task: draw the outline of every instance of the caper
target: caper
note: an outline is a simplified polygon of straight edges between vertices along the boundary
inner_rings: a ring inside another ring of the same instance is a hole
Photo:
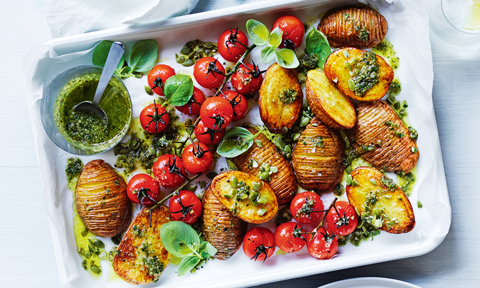
[[[88,233],[88,229],[85,227],[84,227],[81,232],[82,237],[85,237]]]
[[[188,186],[187,190],[193,192],[195,192],[197,188],[197,185],[193,183],[190,183]]]
[[[198,183],[201,188],[205,188],[206,186],[206,181],[202,181],[198,182]]]
[[[349,174],[352,172],[352,167],[350,166],[349,165],[346,169],[346,173]]]
[[[144,87],[145,91],[148,95],[153,95],[153,92],[149,86],[145,85]]]
[[[120,244],[121,240],[121,234],[118,234],[113,237],[111,239],[113,243],[113,244],[118,245]]]
[[[233,189],[237,188],[238,180],[236,176],[234,176],[230,179],[230,183],[232,187],[233,188],[235,188]]]
[[[77,249],[77,253],[80,255],[84,255],[85,252],[83,248],[82,247],[78,247]]]
[[[181,64],[185,67],[188,67],[194,65],[194,61],[190,59],[187,60]]]
[[[207,53],[206,56],[208,57],[212,57],[214,55],[211,53]]]
[[[371,178],[370,181],[371,184],[377,186],[377,183],[375,179]]]
[[[91,265],[91,268],[90,268],[92,272],[96,274],[100,274],[102,272],[100,268],[101,267],[99,267],[95,265]]]
[[[262,185],[258,182],[252,182],[252,187],[254,191],[256,191],[260,190],[261,186]]]
[[[196,53],[195,50],[193,53],[192,51],[189,55],[188,53],[188,59],[193,59],[195,57]]]
[[[260,208],[257,212],[258,215],[263,216],[267,211],[267,209],[263,208],[261,210]]]
[[[293,135],[293,141],[296,141],[300,138],[301,134],[299,133],[297,133]]]
[[[152,145],[151,145],[148,150],[148,154],[151,156],[154,156],[156,153],[155,147]]]
[[[100,253],[98,257],[103,260],[106,260],[107,253],[104,251]]]
[[[348,86],[350,90],[351,91],[355,91],[355,85],[354,81],[350,78],[348,81]]]
[[[184,54],[185,55],[189,55],[192,51],[192,49],[186,46],[185,46],[181,49],[180,53]],[[188,44],[189,43],[185,44],[188,45]]]
[[[163,152],[160,150],[156,150],[156,155],[154,156],[159,157],[163,155]]]
[[[87,270],[87,261],[88,260],[84,259],[81,264],[84,269]]]
[[[105,244],[100,240],[98,240],[98,239],[94,241],[94,245],[97,247],[102,249],[105,248]]]
[[[92,256],[90,251],[86,251],[84,255],[87,259],[91,258],[91,256]]]
[[[257,200],[258,192],[255,191],[251,191],[249,197],[250,201],[256,206],[257,205],[257,201],[255,200]]]
[[[305,127],[309,124],[310,120],[310,118],[309,117],[305,117],[301,119],[300,125],[301,127]]]
[[[347,185],[351,185],[352,183],[352,176],[351,175],[347,175],[346,179],[346,183]]]
[[[181,57],[176,58],[176,62],[180,64],[181,64],[185,61],[185,57],[183,56],[179,56]]]

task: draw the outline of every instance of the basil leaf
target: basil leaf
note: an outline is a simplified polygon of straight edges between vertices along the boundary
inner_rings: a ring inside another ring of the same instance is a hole
[[[269,46],[267,46],[261,50],[261,58],[263,63],[266,64],[270,63],[271,62],[275,59],[275,49]]]
[[[164,91],[167,100],[171,105],[176,106],[182,106],[188,103],[193,94],[193,89],[194,89],[192,80],[189,76],[180,74],[172,76],[165,81]]]
[[[207,258],[211,256],[212,257],[216,254],[218,250],[214,247],[207,241],[203,241],[200,247],[200,250],[202,257]]]
[[[331,48],[325,35],[314,27],[307,33],[306,40],[306,50],[308,54],[316,53],[320,58],[318,65],[320,67],[323,69],[324,64],[328,57],[331,53]]]
[[[281,66],[285,68],[290,69],[298,67],[299,63],[298,59],[293,51],[287,48],[284,48],[277,51],[275,51],[275,55],[277,63]]]
[[[262,46],[266,45],[270,34],[269,31],[266,26],[262,23],[258,21],[253,19],[249,19],[246,23],[246,29],[250,39],[254,44],[258,46]]]
[[[113,44],[113,41],[103,40],[96,47],[93,53],[92,58],[92,64],[97,66],[104,67],[107,58],[112,44]],[[121,73],[119,71],[123,66],[125,60],[124,59],[123,54],[122,57],[119,62],[116,69],[116,74],[117,74]]]
[[[161,240],[166,250],[174,256],[181,258],[194,254],[196,250],[193,246],[200,245],[201,240],[198,235],[193,228],[189,225],[179,221],[172,221],[161,226],[160,234]]]
[[[201,260],[201,258],[196,255],[191,255],[193,256],[188,256],[182,259],[178,267],[177,272],[177,277],[182,276],[188,272],[190,272]]]
[[[254,135],[246,129],[242,127],[235,127],[228,130],[222,139],[217,149],[217,153],[221,156],[228,158],[232,158],[240,155],[248,150],[253,144]]]
[[[271,47],[275,48],[279,47],[282,41],[283,30],[282,32],[277,26],[270,34],[269,38],[268,39],[268,43]]]
[[[145,73],[150,71],[155,65],[157,61],[158,53],[158,42],[149,38],[148,40],[142,40],[135,43],[129,53],[128,62],[133,72],[143,72]]]

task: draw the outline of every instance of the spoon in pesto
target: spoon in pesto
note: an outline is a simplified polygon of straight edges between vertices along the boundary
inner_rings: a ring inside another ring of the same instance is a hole
[[[97,115],[100,119],[104,120],[106,128],[108,125],[108,119],[106,114],[104,110],[98,105],[109,82],[112,77],[119,62],[125,50],[124,46],[119,42],[114,42],[111,47],[108,54],[105,64],[98,83],[94,97],[92,101],[84,101],[79,103],[73,107],[73,111],[78,112],[78,111],[91,112]]]

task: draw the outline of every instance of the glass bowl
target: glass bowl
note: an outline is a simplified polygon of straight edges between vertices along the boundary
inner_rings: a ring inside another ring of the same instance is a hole
[[[480,33],[480,0],[441,0],[442,9],[443,13],[448,22],[455,28],[460,31],[467,33]]]
[[[127,89],[123,83],[115,74],[110,81],[99,104],[106,111],[109,123],[108,130],[109,136],[107,140],[99,143],[91,143],[73,138],[67,131],[60,112],[68,109],[73,102],[68,97],[70,91],[82,91],[87,90],[91,93],[82,94],[82,99],[78,99],[74,104],[86,100],[92,100],[96,84],[88,86],[78,87],[83,83],[93,83],[98,80],[103,69],[101,67],[90,65],[83,65],[73,67],[62,72],[58,75],[44,88],[40,111],[43,126],[50,139],[60,148],[69,153],[80,155],[93,155],[107,151],[112,148],[121,141],[128,131],[132,120],[132,106],[130,96]],[[123,105],[117,104],[123,101]]]

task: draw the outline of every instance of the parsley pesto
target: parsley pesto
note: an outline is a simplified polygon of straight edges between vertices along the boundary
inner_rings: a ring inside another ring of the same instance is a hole
[[[360,59],[356,58],[353,58],[346,62],[346,66],[350,72],[352,76],[348,81],[348,86],[350,90],[354,92],[358,96],[362,96],[374,86],[378,81],[379,73],[378,75],[379,66],[377,62],[375,53],[371,52],[365,52]]]

